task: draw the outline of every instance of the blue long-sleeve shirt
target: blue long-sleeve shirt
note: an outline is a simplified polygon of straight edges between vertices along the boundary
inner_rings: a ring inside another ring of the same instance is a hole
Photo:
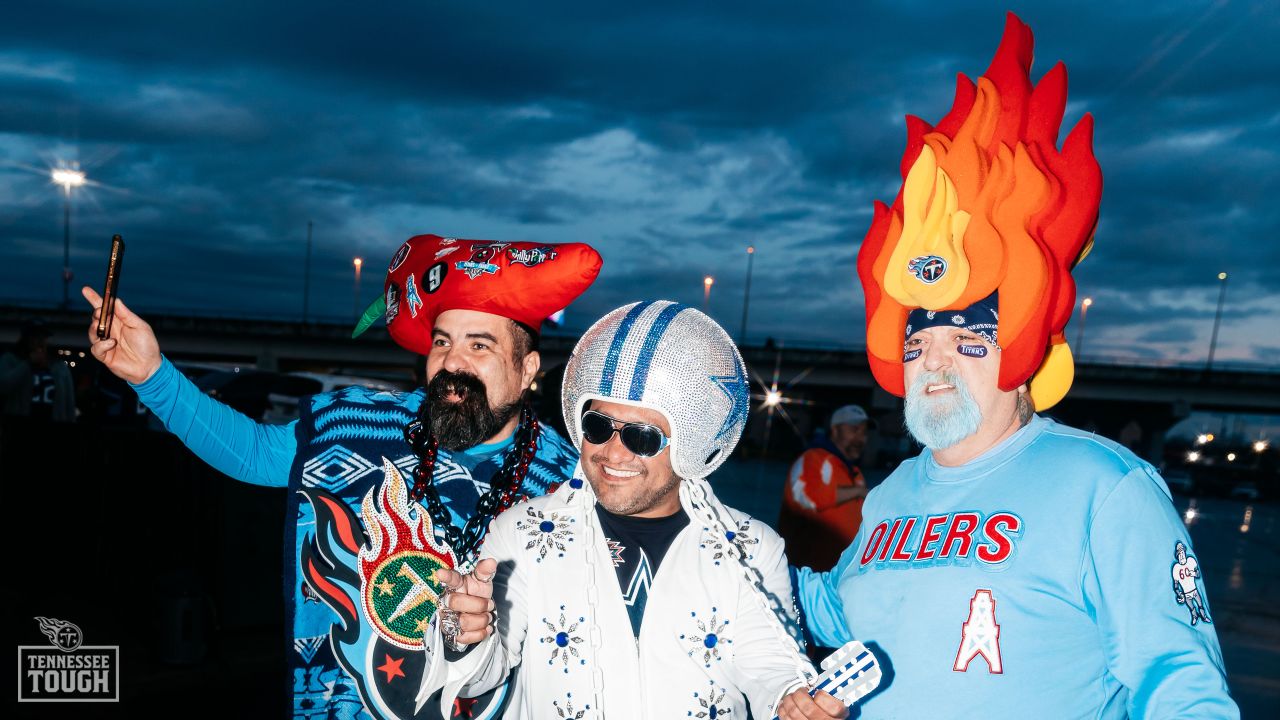
[[[261,485],[287,487],[290,468],[297,450],[295,434],[296,421],[285,425],[260,424],[202,392],[166,358],[162,358],[161,367],[143,383],[131,385],[143,403],[155,414],[162,424],[199,457],[219,471],[238,480]]]
[[[265,486],[287,487],[291,467],[297,452],[296,421],[283,425],[261,424],[205,394],[166,358],[162,358],[161,367],[143,383],[131,385],[141,400],[157,417],[168,431],[174,434],[198,457],[219,471],[237,480]],[[503,440],[452,453],[453,459],[470,470],[485,459],[506,449],[513,441],[513,435]]]
[[[831,572],[798,571],[798,593],[812,634],[820,644],[837,647],[856,636],[890,666],[883,690],[863,701],[862,717],[1239,718],[1238,710],[1228,694],[1220,650],[1189,537],[1163,483],[1152,467],[1116,444],[1038,417],[994,449],[960,467],[940,467],[928,452],[905,463],[867,497],[862,529]]]

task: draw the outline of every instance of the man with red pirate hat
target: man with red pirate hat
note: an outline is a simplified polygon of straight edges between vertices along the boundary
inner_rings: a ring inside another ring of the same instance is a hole
[[[1218,640],[1209,620],[1191,623],[1170,583],[1170,554],[1192,545],[1165,484],[1152,466],[1117,444],[1035,415],[1063,398],[1072,381],[1072,359],[1062,335],[1076,294],[1069,270],[1089,251],[1098,213],[1102,176],[1091,149],[1093,119],[1086,114],[1058,150],[1057,140],[1066,100],[1066,71],[1060,63],[1034,86],[1029,78],[1033,38],[1027,26],[1011,14],[995,59],[976,85],[961,75],[953,108],[935,127],[909,117],[902,190],[891,208],[879,203],[857,262],[867,304],[867,345],[871,369],[882,388],[905,399],[906,427],[925,448],[867,496],[861,529],[831,572],[798,571],[797,592],[812,635],[822,645],[837,646],[856,635],[893,668],[894,678],[861,705],[862,717],[1153,717],[1238,718],[1238,710],[1228,695]],[[798,695],[784,717],[823,717],[808,696]]]
[[[526,396],[539,369],[538,330],[544,319],[571,303],[595,280],[602,261],[588,245],[479,241],[420,235],[407,240],[393,256],[381,296],[366,314],[357,333],[383,315],[393,340],[408,350],[426,356],[426,386],[411,393],[377,392],[356,386],[305,400],[298,420],[285,426],[260,425],[202,393],[162,356],[152,329],[119,300],[110,338],[98,341],[95,332],[102,299],[89,287],[82,292],[95,310],[90,333],[93,355],[136,389],[141,400],[196,454],[217,469],[244,482],[288,488],[286,582],[294,718],[425,718],[439,709],[414,714],[414,694],[425,671],[424,634],[433,628],[443,587],[434,578],[435,570],[446,567],[469,570],[491,519],[521,498],[541,495],[571,475],[579,453],[535,416]],[[504,685],[454,713],[460,717],[498,717],[509,694]]]

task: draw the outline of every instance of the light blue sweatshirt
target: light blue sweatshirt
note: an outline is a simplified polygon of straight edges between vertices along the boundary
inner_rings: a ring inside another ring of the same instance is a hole
[[[868,645],[888,668],[880,691],[863,701],[861,718],[1239,718],[1239,711],[1228,695],[1221,653],[1190,539],[1161,478],[1151,466],[1112,442],[1038,417],[993,449],[960,467],[941,467],[927,451],[903,464],[867,497],[860,531],[835,568],[825,574],[799,569],[797,589],[811,633],[820,644],[836,647],[855,637]]]

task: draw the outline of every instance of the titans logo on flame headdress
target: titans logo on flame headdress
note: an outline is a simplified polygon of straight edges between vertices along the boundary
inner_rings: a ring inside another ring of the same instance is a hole
[[[868,355],[872,372],[884,390],[903,396],[902,346],[908,313],[916,308],[940,311],[960,309],[999,291],[998,339],[1002,347],[999,386],[1008,392],[1027,382],[1037,411],[1048,408],[1063,398],[1073,379],[1074,364],[1062,333],[1074,306],[1075,288],[1070,272],[1091,247],[1102,186],[1101,172],[1092,151],[1093,118],[1086,114],[1057,149],[1066,100],[1066,69],[1059,62],[1034,86],[1029,77],[1034,39],[1028,26],[1010,12],[1003,38],[990,66],[975,84],[961,73],[952,110],[934,127],[914,116],[907,117],[908,140],[901,167],[904,182],[892,208],[876,201],[872,223],[858,255],[858,272],[866,294]]]

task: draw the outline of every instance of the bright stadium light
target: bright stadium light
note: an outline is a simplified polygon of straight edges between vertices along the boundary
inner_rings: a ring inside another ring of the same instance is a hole
[[[73,278],[70,262],[71,218],[71,206],[72,190],[85,185],[87,181],[85,173],[79,169],[68,167],[60,167],[50,170],[51,183],[61,186],[64,192],[64,237],[63,290],[62,309],[70,308],[70,284]]]
[[[69,195],[72,189],[78,187],[83,186],[87,182],[85,173],[79,170],[68,168],[56,168],[51,171],[51,178],[53,183],[62,186],[65,192]]]

